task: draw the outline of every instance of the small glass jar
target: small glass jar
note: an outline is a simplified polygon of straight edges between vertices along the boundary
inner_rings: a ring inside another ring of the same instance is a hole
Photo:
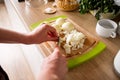
[[[32,7],[37,8],[44,4],[45,4],[44,0],[25,0],[25,4],[28,6]]]
[[[79,2],[76,0],[55,0],[56,5],[60,10],[65,11],[72,11],[78,9],[79,5]]]

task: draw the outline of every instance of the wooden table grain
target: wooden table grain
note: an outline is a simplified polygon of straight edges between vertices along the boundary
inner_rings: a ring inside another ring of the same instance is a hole
[[[40,7],[39,8],[35,8],[26,6],[24,2],[20,2],[19,4],[18,0],[9,0],[10,2],[13,6],[15,10],[19,16],[24,25],[25,25],[28,29],[30,25],[41,20],[55,16],[61,15],[65,15],[69,17],[71,19],[76,23],[81,26],[86,30],[92,34],[97,38],[105,43],[107,47],[102,53],[94,58],[83,64],[71,70],[67,73],[66,78],[65,80],[120,80],[120,79],[116,74],[114,70],[113,63],[114,58],[117,52],[120,48],[120,36],[116,36],[118,37],[114,39],[110,38],[103,38],[97,35],[95,31],[95,29],[97,21],[95,18],[95,17],[88,13],[88,14],[81,15],[78,11],[68,12],[64,12],[57,9],[57,12],[54,14],[44,14],[43,10],[48,7],[52,7],[51,3],[49,3],[46,5],[40,5]]]

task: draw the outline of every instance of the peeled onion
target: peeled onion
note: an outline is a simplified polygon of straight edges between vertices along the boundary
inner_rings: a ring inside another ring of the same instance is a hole
[[[61,26],[55,24],[52,25],[56,30],[58,34],[61,30]]]
[[[69,32],[73,30],[74,28],[73,24],[69,22],[65,22],[62,26],[62,29],[68,31]]]
[[[55,23],[55,24],[60,26],[66,21],[62,18],[58,18]]]

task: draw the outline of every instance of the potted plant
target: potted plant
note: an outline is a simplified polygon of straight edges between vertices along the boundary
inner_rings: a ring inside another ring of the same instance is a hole
[[[114,16],[119,13],[120,9],[120,6],[117,6],[114,2],[114,0],[80,0],[79,4],[80,4],[79,8],[79,12],[82,14],[84,14],[90,12],[97,18],[95,19],[99,19],[102,18],[106,13],[107,16],[112,14]]]

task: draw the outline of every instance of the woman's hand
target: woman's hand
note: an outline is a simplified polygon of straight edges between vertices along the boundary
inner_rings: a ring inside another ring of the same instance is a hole
[[[38,27],[29,34],[30,39],[29,37],[30,43],[30,44],[33,43],[37,43],[35,44],[40,43],[47,41],[57,41],[58,40],[58,36],[56,31],[52,26],[45,24],[42,25]]]
[[[43,62],[41,72],[39,76],[39,80],[64,80],[65,76],[67,72],[67,65],[65,56],[63,56],[60,52],[58,47],[56,47],[54,51],[51,55],[46,58],[45,59]]]
[[[47,41],[57,41],[58,39],[57,33],[55,29],[51,26],[49,25],[44,24],[42,25],[37,27],[36,29],[29,33],[22,33],[6,29],[0,28],[0,43],[17,43],[32,44],[37,44]]]

